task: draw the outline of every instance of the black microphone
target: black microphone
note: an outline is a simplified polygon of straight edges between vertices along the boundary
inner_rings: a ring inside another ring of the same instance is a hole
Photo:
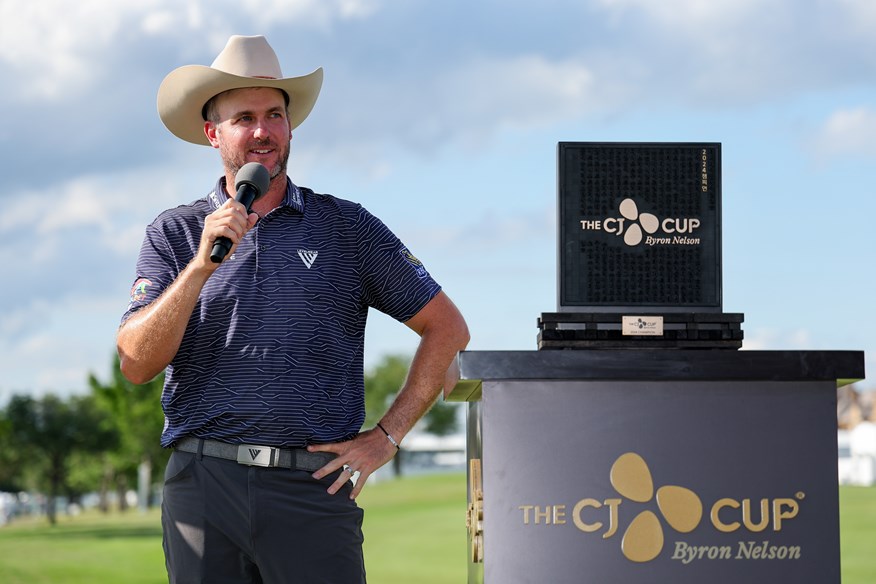
[[[235,177],[235,185],[236,195],[235,200],[245,206],[247,214],[249,214],[253,203],[267,192],[271,180],[268,170],[262,165],[256,162],[251,162],[244,165],[237,173]],[[221,263],[233,245],[229,238],[220,235],[215,241],[210,258],[215,263]]]

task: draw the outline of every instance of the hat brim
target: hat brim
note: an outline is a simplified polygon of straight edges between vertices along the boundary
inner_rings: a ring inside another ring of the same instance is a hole
[[[210,145],[204,132],[203,106],[215,95],[233,89],[256,87],[270,87],[285,91],[289,97],[288,113],[291,129],[297,128],[312,111],[320,91],[323,79],[323,69],[319,68],[307,75],[289,78],[273,79],[238,76],[201,65],[188,65],[176,69],[166,76],[158,90],[157,105],[160,118],[169,131],[183,140],[200,145]]]

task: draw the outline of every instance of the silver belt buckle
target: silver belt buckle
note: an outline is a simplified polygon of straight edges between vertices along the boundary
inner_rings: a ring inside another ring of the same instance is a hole
[[[277,466],[279,463],[279,449],[267,446],[245,444],[241,444],[238,448],[237,462],[241,464],[268,467]]]

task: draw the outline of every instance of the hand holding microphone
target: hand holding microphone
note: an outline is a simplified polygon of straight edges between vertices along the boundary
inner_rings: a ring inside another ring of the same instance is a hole
[[[250,213],[252,204],[267,192],[270,184],[270,174],[264,166],[256,162],[246,163],[237,173],[235,179],[236,201],[244,205],[246,212]],[[228,238],[220,235],[214,242],[210,258],[215,263],[221,263],[229,252],[234,243]]]

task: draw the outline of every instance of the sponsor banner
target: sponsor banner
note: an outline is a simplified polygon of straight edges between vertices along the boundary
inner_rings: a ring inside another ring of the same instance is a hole
[[[739,382],[485,381],[483,391],[483,559],[486,584],[535,581],[558,583],[590,582],[634,584],[660,582],[731,584],[751,582],[839,583],[838,489],[836,475],[835,382]]]

